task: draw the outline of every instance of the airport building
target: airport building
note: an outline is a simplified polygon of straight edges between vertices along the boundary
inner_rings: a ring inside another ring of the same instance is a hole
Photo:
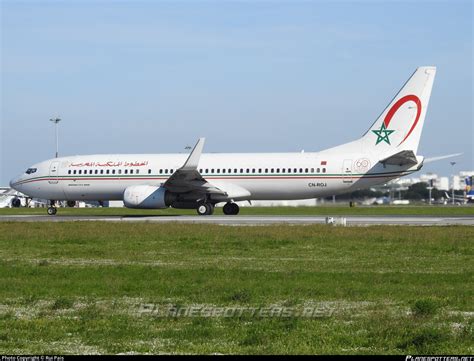
[[[403,188],[407,188],[411,185],[422,182],[428,183],[432,182],[433,187],[445,191],[452,190],[454,185],[454,190],[459,191],[464,190],[466,186],[466,178],[474,176],[474,170],[470,171],[461,171],[457,174],[450,177],[446,176],[440,176],[434,173],[430,173],[422,174],[418,177],[401,178],[393,182],[395,184]]]

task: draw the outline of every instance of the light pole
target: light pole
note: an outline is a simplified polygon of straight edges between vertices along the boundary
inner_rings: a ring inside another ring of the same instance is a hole
[[[58,117],[54,118],[52,118],[49,120],[55,124],[56,146],[56,152],[55,157],[58,158],[59,149],[58,130],[58,123],[62,120]]]
[[[452,197],[452,204],[455,205],[455,175],[453,172],[453,180]],[[451,162],[450,163],[453,168],[455,167],[453,166],[457,163],[453,161]]]

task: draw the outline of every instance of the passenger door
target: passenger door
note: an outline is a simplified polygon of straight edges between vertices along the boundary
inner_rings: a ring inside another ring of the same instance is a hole
[[[49,178],[50,176],[49,183],[52,184],[57,184],[58,182],[59,174],[58,176],[59,168],[59,161],[53,161],[50,166],[49,173]]]

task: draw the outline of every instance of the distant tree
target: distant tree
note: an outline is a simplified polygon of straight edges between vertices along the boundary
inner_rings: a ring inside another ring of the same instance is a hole
[[[414,200],[429,199],[429,194],[428,183],[423,182],[419,182],[409,186],[408,190],[402,194],[405,199]],[[431,197],[435,199],[439,199],[445,196],[444,192],[437,189],[438,188],[433,188],[431,193]]]
[[[353,192],[337,195],[337,199],[340,200],[365,199],[363,198],[376,198],[381,197],[388,194],[380,191],[376,191],[369,189],[361,189],[363,190],[358,190]],[[331,197],[327,197],[326,200],[330,200],[333,198]]]

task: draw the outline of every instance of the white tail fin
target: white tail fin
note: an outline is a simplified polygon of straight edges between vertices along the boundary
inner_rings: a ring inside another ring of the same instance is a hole
[[[436,67],[419,67],[410,78],[368,131],[364,135],[361,140],[366,151],[370,151],[379,154],[393,154],[405,150],[412,150],[416,155],[423,126],[436,71]]]

